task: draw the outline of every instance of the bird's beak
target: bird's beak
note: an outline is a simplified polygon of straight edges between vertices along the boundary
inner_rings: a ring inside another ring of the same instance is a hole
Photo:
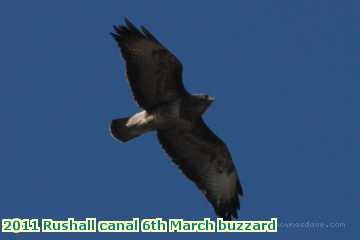
[[[208,98],[209,101],[214,101],[216,99],[214,97],[210,96]]]

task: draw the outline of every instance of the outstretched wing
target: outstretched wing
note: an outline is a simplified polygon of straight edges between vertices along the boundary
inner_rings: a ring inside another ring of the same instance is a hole
[[[244,194],[237,175],[236,170],[227,147],[222,140],[213,133],[201,119],[194,127],[191,131],[183,131],[178,129],[158,130],[158,138],[160,143],[168,154],[187,177],[193,181],[204,194],[213,206],[217,215],[225,219],[230,220],[237,217],[237,211],[240,205],[238,195]]]
[[[129,20],[125,19],[126,25],[114,26],[115,33],[111,33],[121,50],[122,55],[125,60],[127,76],[129,82],[135,99],[143,109],[148,110],[157,105],[164,102],[170,101],[185,94],[188,94],[183,85],[182,80],[182,66],[179,60],[168,50],[145,28],[141,27],[142,32],[136,28]]]

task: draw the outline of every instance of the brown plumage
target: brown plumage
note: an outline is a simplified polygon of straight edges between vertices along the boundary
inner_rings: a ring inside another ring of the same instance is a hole
[[[188,94],[183,86],[182,79],[182,66],[179,60],[172,54],[144,27],[142,27],[143,32],[140,32],[130,21],[126,19],[127,26],[114,27],[115,33],[111,33],[119,45],[122,54],[126,62],[126,70],[128,79],[135,98],[141,108],[147,110],[159,104],[173,99]]]
[[[157,131],[158,140],[166,152],[187,177],[194,182],[203,193],[214,208],[217,215],[227,220],[237,218],[237,211],[240,205],[239,198],[243,193],[231,155],[225,143],[210,130],[201,117],[215,98],[205,95],[190,95],[184,87],[182,80],[182,65],[179,60],[156,39],[146,28],[142,27],[142,31],[138,30],[129,20],[125,19],[126,25],[114,27],[115,31],[112,35],[118,44],[125,62],[127,77],[135,99],[143,111],[130,117],[113,120],[110,129],[112,135],[121,142],[126,142],[147,132]]]

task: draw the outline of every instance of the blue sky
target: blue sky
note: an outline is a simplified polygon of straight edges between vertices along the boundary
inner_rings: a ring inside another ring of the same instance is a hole
[[[189,91],[195,93],[207,93],[217,98],[205,116],[206,122],[229,146],[245,190],[240,213],[241,219],[267,219],[278,216],[279,222],[343,222],[347,227],[338,229],[300,228],[280,228],[278,234],[216,234],[215,239],[238,238],[297,239],[325,237],[331,240],[355,234],[356,210],[360,195],[358,185],[360,131],[359,94],[360,18],[358,1],[225,1],[191,1],[38,1],[1,1],[0,6],[1,43],[0,48],[0,123],[1,194],[0,217],[52,218],[56,219],[94,217],[101,219],[122,219],[152,217],[198,219],[209,216],[214,217],[213,209],[192,183],[185,179],[169,160],[158,144],[154,134],[149,134],[126,144],[121,144],[110,137],[107,125],[111,119],[127,116],[138,111],[124,76],[124,65],[115,43],[109,34],[114,24],[121,24],[126,16],[138,25],[144,25],[181,60],[184,66],[184,82]],[[116,239],[122,234],[60,234],[57,239]],[[155,234],[156,238],[173,239],[209,237],[209,234]],[[56,235],[36,234],[16,235],[20,239],[47,239]],[[140,239],[150,236],[141,234],[124,234],[127,239]],[[14,238],[13,234],[1,234],[7,239]]]

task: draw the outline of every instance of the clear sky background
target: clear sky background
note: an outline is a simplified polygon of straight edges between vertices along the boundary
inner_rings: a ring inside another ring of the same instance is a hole
[[[192,183],[182,176],[161,149],[154,134],[149,134],[126,144],[117,143],[108,133],[108,124],[111,119],[127,116],[138,111],[124,76],[124,65],[116,45],[109,34],[114,24],[122,24],[125,16],[138,25],[146,25],[184,64],[184,82],[189,91],[195,93],[207,93],[217,98],[205,116],[206,122],[229,146],[245,190],[240,213],[241,219],[261,220],[277,217],[281,223],[302,222],[346,223],[346,228],[279,228],[278,234],[215,234],[215,239],[227,239],[237,237],[244,239],[291,239],[318,238],[337,239],[355,234],[358,225],[360,138],[360,67],[360,1],[252,1],[0,1],[0,164],[0,217],[52,218],[56,219],[94,217],[111,220],[152,217],[196,219],[215,216],[212,208]],[[1,234],[3,239],[117,239],[124,235],[127,239],[139,239],[152,236],[160,239],[209,238],[210,234],[78,234],[34,234]]]

